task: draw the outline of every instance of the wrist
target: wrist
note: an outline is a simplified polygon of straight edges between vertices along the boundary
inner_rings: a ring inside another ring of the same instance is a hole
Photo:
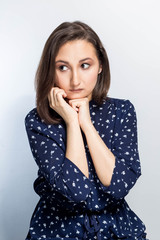
[[[67,129],[69,126],[69,128],[72,127],[74,128],[78,126],[79,128],[79,124],[78,119],[74,118],[76,119],[74,119],[67,121],[66,122]]]
[[[85,124],[83,125],[85,126],[81,126],[82,130],[84,133],[85,134],[87,134],[94,129],[94,126],[91,120],[90,122],[89,122]]]

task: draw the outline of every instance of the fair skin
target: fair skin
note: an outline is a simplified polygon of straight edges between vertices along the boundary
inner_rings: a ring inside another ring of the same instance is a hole
[[[89,177],[88,165],[81,130],[84,132],[95,169],[98,177],[104,186],[109,186],[110,184],[115,164],[115,157],[111,151],[108,148],[99,135],[91,121],[89,106],[89,102],[92,98],[92,92],[96,84],[98,75],[102,70],[102,68],[97,57],[95,49],[92,44],[84,40],[74,40],[65,44],[60,48],[55,60],[56,66],[56,87],[52,88],[48,96],[50,107],[54,109],[64,120],[66,124],[67,136],[66,157],[72,161],[83,173],[87,177]]]

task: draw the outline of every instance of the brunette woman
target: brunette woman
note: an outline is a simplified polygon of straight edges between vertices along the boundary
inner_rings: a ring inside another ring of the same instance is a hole
[[[39,168],[38,177],[34,183],[34,188],[40,198],[32,217],[28,234],[26,240],[68,240],[83,239],[94,240],[112,239],[139,240],[146,239],[145,227],[143,223],[129,207],[125,199],[130,190],[135,184],[141,173],[140,163],[137,142],[137,123],[135,109],[132,103],[128,100],[108,97],[108,92],[110,84],[110,73],[108,60],[106,52],[98,36],[89,26],[81,22],[64,22],[54,30],[46,42],[38,68],[36,76],[36,106],[25,118],[26,129],[31,149],[35,160]]]

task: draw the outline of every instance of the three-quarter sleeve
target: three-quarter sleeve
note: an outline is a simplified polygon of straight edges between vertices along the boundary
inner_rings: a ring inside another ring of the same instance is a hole
[[[135,109],[132,103],[128,100],[119,103],[117,107],[116,120],[114,132],[113,143],[113,147],[112,151],[115,157],[115,165],[110,185],[108,187],[101,185],[103,190],[114,197],[114,198],[119,199],[125,197],[134,185],[141,174],[141,169],[138,150],[137,135],[137,121]]]
[[[51,187],[72,201],[79,202],[86,200],[92,188],[92,184],[89,180],[81,171],[72,161],[65,157],[65,144],[63,139],[61,133],[58,132],[56,128],[51,130],[48,126],[37,120],[33,114],[29,114],[25,119],[25,124],[31,150],[34,158],[38,166],[41,173],[45,178]]]

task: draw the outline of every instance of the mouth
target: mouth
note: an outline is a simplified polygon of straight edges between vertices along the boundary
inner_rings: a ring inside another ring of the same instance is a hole
[[[82,91],[84,89],[70,89],[70,92],[78,93]]]

